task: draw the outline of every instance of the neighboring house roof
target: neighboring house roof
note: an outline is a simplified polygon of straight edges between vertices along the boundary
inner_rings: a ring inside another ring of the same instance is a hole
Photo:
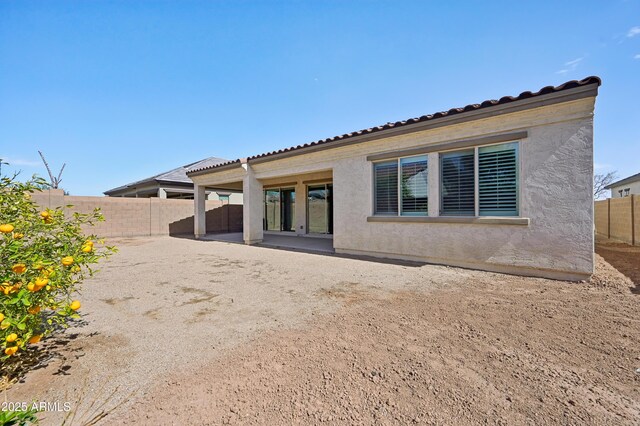
[[[536,92],[527,91],[523,92],[517,96],[505,96],[497,100],[486,100],[478,104],[472,104],[459,108],[453,108],[448,110],[392,123],[391,122],[378,126],[324,139],[309,143],[269,152],[249,157],[245,159],[238,159],[214,165],[199,167],[194,167],[189,170],[187,174],[197,173],[225,166],[230,166],[245,161],[250,162],[254,160],[320,145],[334,143],[358,136],[378,132],[389,129],[401,127],[417,123],[434,120],[496,106],[558,92],[583,86],[595,84],[600,87],[601,83],[600,77],[591,76],[580,80],[575,80],[569,81],[558,86],[547,86]]]
[[[610,188],[615,187],[619,186],[638,181],[640,181],[640,173],[628,177],[620,180],[610,184],[610,185],[606,186],[605,189],[612,189]]]
[[[187,172],[194,168],[207,168],[229,161],[225,159],[214,157],[210,157],[205,159],[176,168],[153,176],[108,190],[103,194],[108,195],[124,191],[128,189],[147,184],[165,184],[183,186],[193,186],[193,181],[187,176]]]

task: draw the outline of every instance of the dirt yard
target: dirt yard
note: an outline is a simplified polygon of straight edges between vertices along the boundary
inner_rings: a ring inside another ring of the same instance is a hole
[[[633,292],[640,295],[640,246],[631,246],[626,244],[603,240],[596,241],[596,252],[603,257],[606,261],[633,281],[634,285]]]
[[[35,370],[7,392],[8,401],[71,401],[78,420],[89,419],[92,412],[109,411],[102,424],[327,424],[492,424],[637,424],[640,407],[640,295],[632,293],[634,283],[598,257],[597,274],[591,283],[574,283],[518,277],[439,266],[384,263],[214,242],[167,238],[118,240],[121,249],[84,288],[83,307],[86,322],[68,330],[53,350],[55,355],[45,368]],[[43,424],[59,424],[65,412],[47,412]],[[88,407],[93,401],[107,401],[103,408]]]

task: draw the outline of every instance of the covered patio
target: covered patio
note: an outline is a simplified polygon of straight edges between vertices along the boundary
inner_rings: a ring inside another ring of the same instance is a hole
[[[276,168],[256,160],[252,166],[244,159],[201,170],[190,171],[189,176],[193,180],[195,189],[195,210],[194,231],[195,237],[199,239],[251,244],[288,249],[330,253],[334,253],[333,238],[333,170],[326,164],[313,163]],[[241,191],[243,195],[243,233],[208,235],[204,210],[204,202],[206,190],[211,187],[220,188],[232,191]]]

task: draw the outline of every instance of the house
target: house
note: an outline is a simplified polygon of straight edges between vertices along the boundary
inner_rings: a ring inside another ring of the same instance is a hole
[[[601,81],[597,76],[480,103],[362,130],[306,144],[213,165],[192,168],[186,173],[195,183],[195,236],[202,237],[205,233],[204,202],[207,188],[214,187],[243,192],[243,239],[246,244],[258,243],[270,234],[289,235],[293,238],[314,237],[331,238],[336,253],[411,260],[517,274],[574,280],[586,279],[593,273],[593,117],[595,101]]]
[[[617,198],[626,197],[635,194],[640,194],[640,173],[639,173],[626,178],[615,182],[605,187],[605,189],[611,190],[611,198]]]
[[[193,183],[187,175],[187,171],[191,168],[200,168],[214,166],[226,162],[227,160],[215,157],[210,157],[203,160],[185,165],[157,175],[105,191],[104,194],[111,197],[122,197],[145,198],[153,197],[177,199],[194,199],[194,194]],[[213,188],[206,191],[206,196],[208,200],[217,200],[226,201],[232,204],[242,204],[242,193],[238,191],[229,191]]]

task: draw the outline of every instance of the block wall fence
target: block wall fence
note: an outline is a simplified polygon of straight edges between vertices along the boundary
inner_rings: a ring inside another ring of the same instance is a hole
[[[86,231],[104,237],[151,236],[166,235],[194,234],[194,200],[147,198],[106,197],[86,196],[68,196],[61,190],[48,190],[33,193],[32,198],[41,208],[50,208],[63,207],[67,213],[77,212],[84,213],[90,213],[96,208],[100,208],[105,218],[104,222],[98,222],[95,226]],[[229,205],[217,200],[206,200],[206,218],[207,232],[242,232],[242,205]],[[65,207],[69,205],[74,207]]]
[[[603,238],[624,242],[633,245],[640,245],[640,198],[636,194],[631,196],[620,198],[612,198],[595,202],[595,224],[596,236]]]

